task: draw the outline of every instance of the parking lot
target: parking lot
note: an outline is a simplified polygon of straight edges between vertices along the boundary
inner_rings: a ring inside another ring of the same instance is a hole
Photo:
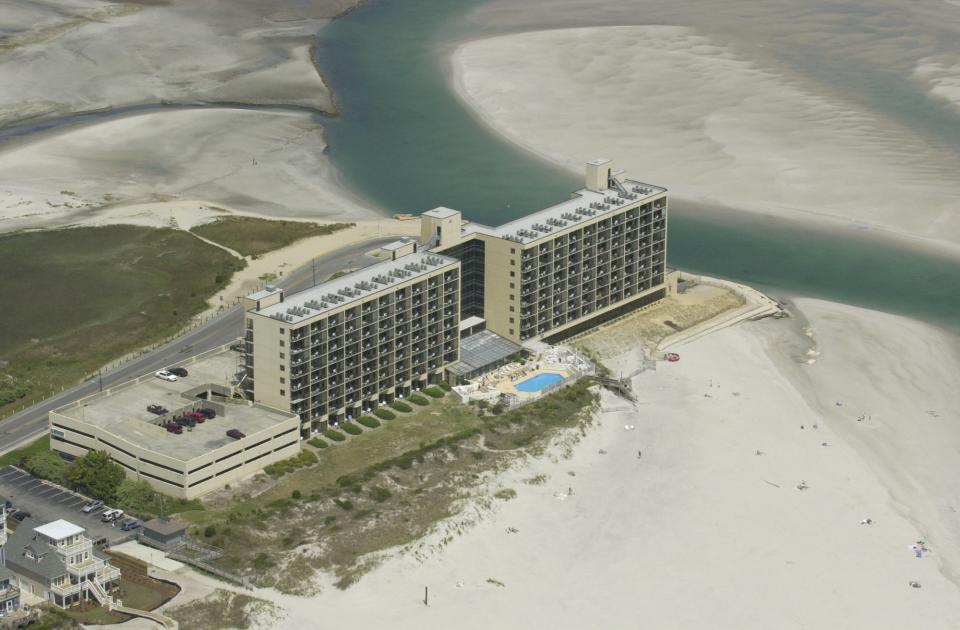
[[[26,511],[31,513],[31,520],[37,525],[63,519],[87,529],[87,536],[95,541],[101,538],[106,538],[109,544],[115,544],[131,537],[136,532],[124,532],[120,528],[100,521],[101,515],[106,506],[88,514],[81,512],[81,508],[89,499],[76,493],[65,490],[47,482],[33,477],[11,466],[0,467],[0,494],[12,503],[14,511]],[[8,516],[8,525],[16,524]]]

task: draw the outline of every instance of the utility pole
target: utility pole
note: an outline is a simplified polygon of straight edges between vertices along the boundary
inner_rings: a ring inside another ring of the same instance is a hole
[[[312,259],[312,264],[313,286],[315,287],[317,283],[316,282],[316,258]]]
[[[429,606],[428,597],[428,586],[425,586],[425,591],[424,602],[425,606]]]
[[[102,368],[100,371],[98,371],[99,390],[102,394],[103,389],[102,382]]]

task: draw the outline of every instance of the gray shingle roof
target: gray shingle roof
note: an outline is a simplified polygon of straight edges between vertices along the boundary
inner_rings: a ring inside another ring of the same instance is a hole
[[[12,580],[15,576],[12,570],[8,567],[4,566],[0,566],[0,583],[4,580]]]
[[[8,538],[5,550],[7,567],[15,573],[23,575],[38,582],[47,583],[51,580],[67,573],[66,566],[59,554],[45,543],[34,540],[36,536],[33,530],[35,525],[30,518],[26,518]],[[24,552],[29,547],[42,555],[39,561],[25,557]]]

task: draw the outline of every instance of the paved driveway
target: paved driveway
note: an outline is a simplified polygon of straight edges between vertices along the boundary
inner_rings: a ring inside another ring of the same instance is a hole
[[[55,485],[31,476],[11,466],[0,467],[0,494],[12,503],[15,510],[24,510],[31,513],[31,520],[38,525],[59,519],[63,519],[87,529],[87,536],[94,540],[105,537],[111,545],[135,532],[123,532],[120,528],[101,522],[100,517],[105,508],[101,508],[94,513],[86,514],[79,510],[89,499],[76,493],[62,489]],[[8,523],[13,523],[12,519],[8,519]]]

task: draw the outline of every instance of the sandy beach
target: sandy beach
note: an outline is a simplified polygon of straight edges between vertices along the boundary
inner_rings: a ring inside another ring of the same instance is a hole
[[[463,101],[497,132],[548,160],[580,173],[582,162],[597,155],[612,158],[633,177],[668,187],[676,199],[832,224],[833,228],[880,231],[914,240],[942,245],[960,254],[960,160],[956,153],[906,130],[890,119],[851,104],[817,83],[760,63],[729,43],[687,26],[609,26],[563,29],[506,35],[463,43],[453,54],[453,85]],[[941,92],[951,90],[943,66],[934,67]]]
[[[956,524],[959,430],[960,396],[950,382],[960,368],[960,342],[955,335],[907,319],[821,301],[801,300],[791,307],[793,318],[741,323],[673,347],[682,360],[634,375],[635,405],[603,391],[601,408],[582,438],[563,437],[545,456],[525,459],[490,482],[489,490],[514,488],[517,498],[489,507],[473,502],[418,544],[397,552],[346,592],[327,585],[320,596],[307,599],[264,590],[253,593],[282,607],[282,618],[262,627],[329,628],[315,613],[323,609],[325,618],[348,618],[356,628],[754,628],[953,628],[960,625],[960,541]],[[635,349],[607,361],[614,373],[640,367]],[[927,550],[918,558],[912,548],[919,540]],[[547,479],[541,486],[528,482],[539,474]],[[429,587],[429,606],[423,605],[424,586]]]
[[[641,402],[635,407],[604,392],[602,412],[570,458],[533,459],[495,482],[495,487],[515,488],[519,496],[490,514],[466,510],[461,518],[480,522],[421,563],[409,554],[388,562],[346,593],[330,589],[316,600],[276,597],[287,610],[286,627],[324,627],[312,616],[318,605],[329,615],[348,615],[355,627],[578,628],[867,628],[951,628],[960,624],[960,591],[952,576],[960,551],[953,512],[959,499],[948,481],[957,475],[957,392],[947,382],[960,366],[956,338],[909,320],[806,299],[798,304],[814,333],[806,337],[798,320],[756,322],[725,329],[678,348],[682,361],[633,378]],[[629,352],[612,363],[613,370],[637,367]],[[931,551],[918,560],[910,546],[922,539]],[[541,487],[522,483],[539,473],[549,478]],[[815,363],[806,363],[811,339],[820,352]],[[453,528],[447,526],[423,545],[427,549]],[[422,604],[423,586],[430,586],[430,607]],[[883,387],[868,386],[878,376]]]

